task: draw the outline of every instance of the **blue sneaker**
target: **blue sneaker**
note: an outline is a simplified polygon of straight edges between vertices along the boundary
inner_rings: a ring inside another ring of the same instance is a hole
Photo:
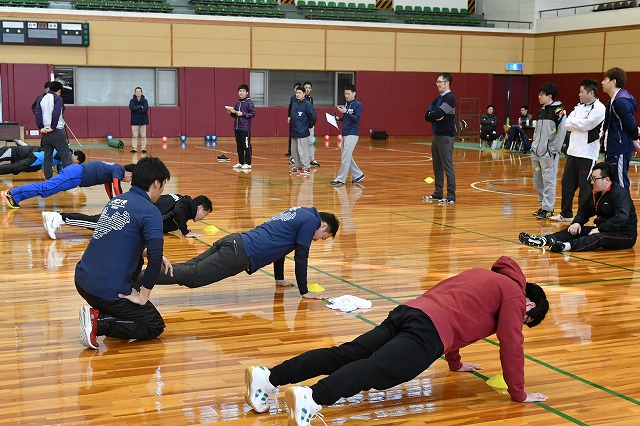
[[[338,180],[332,180],[331,183],[333,185],[344,185],[344,182],[342,182]]]
[[[363,173],[361,176],[357,178],[352,180],[352,183],[359,183],[361,181],[365,178],[365,176]]]
[[[454,204],[455,202],[455,200],[449,197],[446,197],[446,198],[438,200],[438,203],[443,204]]]

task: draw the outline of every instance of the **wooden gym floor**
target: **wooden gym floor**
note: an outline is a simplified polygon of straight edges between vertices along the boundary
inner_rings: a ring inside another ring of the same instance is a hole
[[[214,211],[203,222],[190,225],[193,231],[216,230],[196,240],[169,235],[165,239],[165,255],[174,263],[192,258],[226,233],[247,230],[291,206],[311,206],[338,214],[342,224],[336,239],[312,244],[308,279],[325,287],[327,297],[349,294],[373,300],[373,309],[354,315],[333,312],[320,300],[301,300],[296,288],[275,288],[270,266],[250,276],[243,274],[194,291],[176,286],[155,288],[151,296],[168,325],[160,339],[140,343],[100,338],[100,351],[85,350],[78,342],[78,309],[83,303],[73,284],[74,269],[91,235],[88,231],[63,225],[57,240],[49,240],[42,227],[40,212],[46,210],[98,213],[107,201],[103,187],[77,189],[47,198],[24,201],[19,211],[0,210],[0,250],[2,262],[0,328],[0,425],[84,424],[181,425],[223,422],[239,425],[275,425],[287,422],[282,388],[269,414],[256,414],[245,404],[243,372],[247,365],[273,365],[306,350],[344,343],[380,323],[394,306],[419,295],[443,279],[472,267],[488,268],[502,254],[518,260],[529,280],[543,284],[552,305],[548,317],[538,328],[525,328],[526,390],[547,394],[546,403],[520,404],[511,401],[506,393],[487,386],[485,380],[501,372],[495,335],[461,350],[464,360],[479,363],[485,368],[478,373],[449,373],[445,361],[439,361],[413,381],[385,391],[364,392],[321,411],[329,425],[374,423],[380,425],[416,424],[607,425],[634,425],[640,418],[640,370],[634,367],[640,343],[640,271],[635,250],[561,255],[521,246],[517,238],[519,232],[544,233],[558,229],[560,225],[534,219],[530,213],[538,208],[528,156],[479,150],[475,144],[457,144],[455,159],[458,184],[457,204],[444,206],[420,200],[434,189],[423,180],[433,175],[427,138],[396,138],[380,144],[362,137],[354,156],[367,177],[360,185],[330,186],[340,164],[335,136],[328,147],[319,140],[316,157],[322,165],[308,177],[288,176],[285,138],[255,138],[253,171],[234,171],[235,143],[226,137],[214,148],[192,137],[183,150],[174,139],[165,151],[158,140],[150,141],[149,154],[163,158],[173,175],[165,193],[206,194],[214,201]],[[105,147],[103,140],[83,140],[89,160],[135,161],[141,156]],[[0,176],[0,190],[40,179],[42,173]],[[639,166],[631,165],[632,195],[638,201]],[[215,162],[221,152],[232,158],[230,163]],[[289,278],[294,277],[291,257],[285,267]]]

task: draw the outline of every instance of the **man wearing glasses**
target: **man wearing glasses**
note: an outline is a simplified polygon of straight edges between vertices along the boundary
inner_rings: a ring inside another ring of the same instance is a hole
[[[441,73],[435,82],[440,95],[435,98],[425,115],[425,120],[432,123],[432,128],[434,135],[432,142],[432,152],[435,181],[435,187],[434,194],[422,197],[426,201],[437,201],[442,204],[454,204],[456,197],[456,187],[455,174],[452,160],[455,128],[454,123],[456,99],[450,88],[453,79],[449,73]],[[445,199],[443,191],[445,173],[447,178],[447,193]]]
[[[617,183],[612,182],[610,177],[612,172],[610,164],[602,161],[594,166],[591,176],[593,187],[592,195],[580,204],[577,214],[568,228],[550,235],[538,236],[520,232],[519,241],[527,246],[542,247],[548,246],[549,250],[553,252],[574,251],[587,251],[594,250],[600,247],[607,249],[627,249],[634,246],[637,238],[637,216],[633,202],[628,191]],[[597,216],[594,220],[594,226],[585,226],[592,216]]]

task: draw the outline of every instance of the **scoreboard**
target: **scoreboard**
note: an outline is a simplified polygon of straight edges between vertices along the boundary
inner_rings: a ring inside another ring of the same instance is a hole
[[[1,32],[0,39],[0,44],[13,45],[38,45],[88,47],[90,44],[88,23],[41,22],[23,21],[8,21],[2,20],[0,27]]]

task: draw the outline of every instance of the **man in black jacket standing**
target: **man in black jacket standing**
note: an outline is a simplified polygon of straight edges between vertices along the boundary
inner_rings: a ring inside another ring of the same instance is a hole
[[[142,89],[140,87],[136,87],[132,99],[130,100],[129,107],[131,111],[132,143],[132,153],[137,153],[137,148],[138,134],[142,139],[141,143],[142,153],[146,153],[146,146],[147,142],[146,133],[146,127],[149,123],[148,108],[149,110],[148,102],[142,93]]]
[[[604,161],[595,165],[591,175],[591,179],[594,188],[592,196],[586,199],[580,206],[577,214],[568,228],[550,235],[538,236],[523,233],[519,234],[519,239],[524,245],[539,247],[548,246],[550,251],[554,252],[573,251],[587,251],[594,250],[600,247],[607,249],[626,249],[634,246],[637,238],[637,216],[633,202],[625,188],[611,181],[612,167]],[[592,216],[596,216],[594,222],[595,226],[585,226]]]
[[[202,235],[194,233],[189,230],[187,224],[188,220],[192,220],[195,222],[202,220],[212,211],[212,203],[210,199],[204,195],[200,195],[194,198],[177,194],[168,194],[160,196],[158,200],[154,203],[161,213],[163,222],[162,226],[164,234],[179,230],[183,236],[190,238],[196,238]],[[56,239],[56,231],[64,224],[72,226],[78,226],[93,230],[96,228],[100,215],[87,215],[79,213],[62,213],[47,211],[42,211],[43,225],[51,239]]]
[[[434,194],[422,197],[426,202],[435,200],[443,204],[453,204],[456,199],[456,183],[452,157],[455,131],[454,123],[456,100],[450,88],[453,79],[449,73],[441,73],[436,80],[439,96],[435,98],[425,116],[425,120],[432,123],[432,129],[434,133],[432,144],[433,165],[435,180],[435,189]],[[445,173],[447,178],[447,195],[445,199],[443,191]]]

